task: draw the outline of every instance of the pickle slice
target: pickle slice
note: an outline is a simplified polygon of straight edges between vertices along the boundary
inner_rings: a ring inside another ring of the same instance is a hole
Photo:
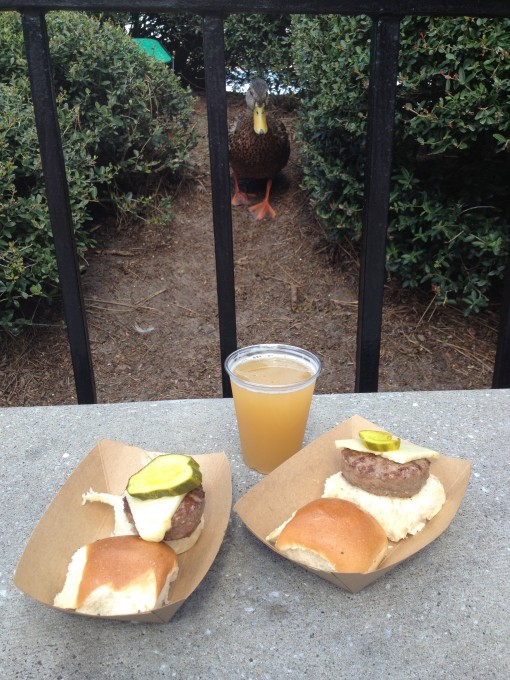
[[[401,439],[394,437],[391,433],[373,430],[359,430],[359,436],[365,446],[372,451],[377,452],[385,452],[398,450],[400,447]]]
[[[202,475],[198,463],[190,456],[179,454],[163,454],[156,457],[140,470],[129,478],[126,490],[129,495],[142,500],[156,499],[166,496],[176,496],[186,494],[200,485],[202,481]]]

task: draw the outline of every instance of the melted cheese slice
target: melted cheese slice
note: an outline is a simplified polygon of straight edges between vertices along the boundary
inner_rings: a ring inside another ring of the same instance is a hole
[[[439,453],[424,447],[407,442],[401,441],[399,450],[384,452],[379,452],[371,450],[364,445],[359,437],[351,439],[336,440],[335,444],[337,448],[347,448],[361,452],[374,454],[401,464],[425,458],[431,459],[439,457]]]
[[[142,500],[129,495],[126,491],[125,496],[129,505],[137,531],[144,540],[157,542],[162,541],[166,532],[170,529],[173,517],[185,495],[173,496],[167,496],[155,499],[147,500]]]

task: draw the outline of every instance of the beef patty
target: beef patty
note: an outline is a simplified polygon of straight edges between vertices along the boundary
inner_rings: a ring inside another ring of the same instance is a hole
[[[198,526],[203,515],[205,503],[205,493],[202,486],[200,485],[184,497],[172,519],[171,527],[164,537],[164,541],[176,540],[190,536]]]
[[[426,459],[421,459],[403,464],[392,461],[375,454],[360,452],[349,449],[343,449],[340,468],[344,477],[349,483],[366,491],[381,496],[391,496],[408,498],[419,492],[426,482],[429,476],[430,461]]]

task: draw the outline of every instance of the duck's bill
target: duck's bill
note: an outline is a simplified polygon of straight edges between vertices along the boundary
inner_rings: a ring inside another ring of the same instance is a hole
[[[253,113],[254,127],[255,133],[259,135],[266,134],[268,130],[265,109],[265,105],[255,105]]]

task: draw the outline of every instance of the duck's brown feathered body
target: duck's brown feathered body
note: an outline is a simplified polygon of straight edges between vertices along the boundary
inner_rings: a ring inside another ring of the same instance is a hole
[[[268,133],[264,134],[255,134],[252,113],[246,112],[239,120],[235,129],[229,138],[230,158],[231,166],[237,173],[239,177],[251,179],[267,179],[272,178],[287,165],[290,153],[290,146],[286,128],[282,122],[268,115],[267,120]]]
[[[266,197],[262,203],[250,207],[251,211],[257,213],[257,219],[261,219],[268,214],[274,217],[275,213],[269,203],[269,195],[273,179],[277,173],[286,166],[290,153],[290,144],[286,129],[282,121],[266,112],[268,93],[266,82],[260,79],[255,79],[250,84],[246,95],[247,109],[239,119],[234,129],[229,136],[230,163],[234,174],[235,192],[232,201],[233,205],[248,204],[248,197],[238,188],[238,178],[253,179],[267,179]]]

